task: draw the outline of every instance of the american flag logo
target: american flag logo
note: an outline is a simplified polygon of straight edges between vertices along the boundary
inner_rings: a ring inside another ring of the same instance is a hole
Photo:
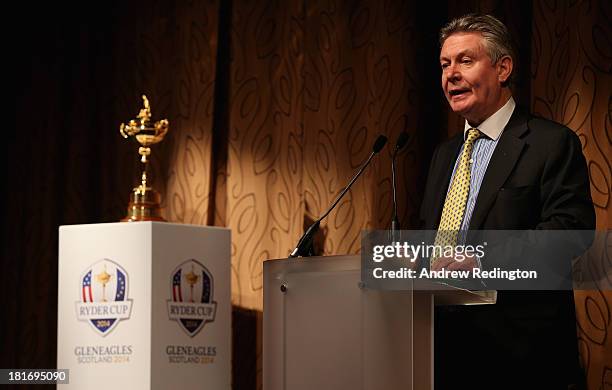
[[[86,308],[91,307],[91,313],[96,312],[95,307],[102,305],[112,305],[116,302],[126,302],[131,309],[131,301],[127,299],[128,280],[126,271],[120,265],[109,259],[103,259],[88,267],[81,277],[80,282],[80,302],[77,316],[82,320],[87,320],[98,331],[104,335],[116,326],[117,322],[126,317],[114,318],[100,318],[100,315],[90,318]]]
[[[216,303],[213,300],[213,294],[214,288],[212,275],[208,269],[198,261],[194,259],[189,259],[181,264],[173,271],[172,276],[171,288],[172,300],[175,303],[173,307],[184,305],[209,306],[208,310],[213,310],[212,319],[191,318],[187,315],[181,316],[177,318],[173,316],[172,320],[176,320],[187,333],[192,336],[199,332],[206,323],[214,320],[214,310],[210,307],[216,307]]]
[[[109,272],[110,279],[115,281],[109,285],[110,288],[114,288],[114,291],[105,291],[104,297],[98,292],[94,293],[92,289],[92,273],[94,273],[94,266],[86,272],[82,279],[82,301],[91,303],[96,302],[100,302],[106,299],[112,298],[113,301],[121,301],[125,300],[126,294],[126,273],[114,264],[110,265],[107,262],[104,272],[108,272],[107,269],[112,269],[113,272]]]
[[[90,270],[85,276],[83,279],[82,288],[82,296],[83,302],[93,302],[92,292],[91,281],[91,277],[92,271]]]
[[[213,294],[213,280],[212,276],[206,267],[194,259],[191,259],[181,264],[173,273],[172,280],[172,298],[174,302],[186,302],[211,303]],[[187,278],[190,273],[196,282],[192,285],[187,282]]]
[[[183,301],[182,297],[181,288],[181,274],[182,270],[180,269],[174,274],[173,279],[173,300],[176,302],[181,302]]]

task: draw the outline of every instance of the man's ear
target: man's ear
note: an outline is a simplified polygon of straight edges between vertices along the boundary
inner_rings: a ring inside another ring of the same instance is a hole
[[[513,61],[511,57],[506,55],[499,59],[496,66],[498,77],[498,79],[501,84],[505,84],[509,79],[513,69]]]

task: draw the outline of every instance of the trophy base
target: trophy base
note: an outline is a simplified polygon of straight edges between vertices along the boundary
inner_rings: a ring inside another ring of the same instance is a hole
[[[161,209],[160,205],[161,201],[161,197],[158,192],[149,187],[144,190],[140,187],[136,187],[130,195],[130,201],[127,210],[127,216],[120,221],[123,222],[148,221],[160,221],[165,222],[166,220],[161,215]]]

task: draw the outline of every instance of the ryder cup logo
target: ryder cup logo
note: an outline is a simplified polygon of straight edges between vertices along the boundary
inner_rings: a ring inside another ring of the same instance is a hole
[[[76,302],[77,320],[88,322],[102,336],[109,334],[117,325],[119,321],[130,317],[132,301],[128,299],[128,276],[126,271],[116,263],[108,259],[103,259],[88,267],[81,276],[79,280],[79,294],[81,300]]]
[[[171,281],[171,290],[172,300],[167,301],[168,309],[169,319],[176,321],[187,334],[192,337],[196,335],[203,327],[208,322],[214,321],[215,317],[217,303],[213,301],[213,295],[214,287],[212,274],[200,263],[194,259],[190,259],[181,264],[173,271]]]

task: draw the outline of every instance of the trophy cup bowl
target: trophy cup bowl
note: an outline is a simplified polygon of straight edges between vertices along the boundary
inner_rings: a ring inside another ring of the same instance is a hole
[[[123,122],[120,126],[120,133],[125,138],[133,137],[141,145],[138,150],[143,166],[140,185],[134,187],[131,193],[128,208],[127,216],[120,221],[166,221],[161,215],[161,195],[148,183],[147,171],[149,159],[151,152],[150,146],[161,142],[168,131],[169,123],[166,119],[151,123],[151,111],[149,102],[146,96],[142,95],[144,107],[140,111],[138,115],[138,120],[131,119],[126,126]]]

